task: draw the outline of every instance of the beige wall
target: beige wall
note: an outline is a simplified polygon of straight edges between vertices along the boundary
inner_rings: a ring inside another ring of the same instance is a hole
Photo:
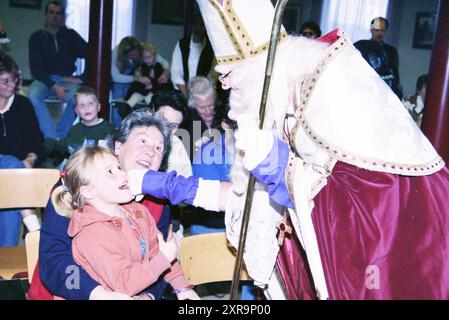
[[[0,18],[3,23],[8,36],[11,40],[9,47],[11,49],[9,53],[12,55],[20,67],[25,78],[30,78],[28,58],[28,40],[31,34],[41,28],[42,28],[44,19],[44,7],[40,10],[23,8],[15,8],[9,7],[9,1],[2,0],[4,1],[0,1]]]

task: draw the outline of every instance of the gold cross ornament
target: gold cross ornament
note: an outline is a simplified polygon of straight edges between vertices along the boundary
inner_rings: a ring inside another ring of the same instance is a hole
[[[286,233],[290,234],[292,233],[292,229],[291,227],[287,225],[287,220],[284,216],[283,219],[278,223],[277,227],[279,230],[278,238],[278,242],[279,246],[282,246],[285,236]]]

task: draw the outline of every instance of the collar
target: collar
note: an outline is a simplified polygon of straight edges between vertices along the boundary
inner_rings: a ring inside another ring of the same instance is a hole
[[[48,37],[53,36],[57,36],[61,34],[66,28],[65,26],[62,26],[56,34],[57,35],[54,35],[48,31],[47,30],[45,27],[42,29],[43,34]]]
[[[11,106],[14,100],[15,96],[14,93],[8,100],[8,101],[4,110],[0,110],[0,113],[3,114],[4,114],[11,109]]]
[[[82,210],[77,210],[73,211],[71,220],[68,231],[69,236],[73,237],[77,234],[84,228],[95,223],[110,222],[116,225],[120,230],[124,220],[120,217],[110,216],[98,210],[90,205],[85,205]],[[137,219],[143,218],[143,212],[140,206],[133,203],[129,203],[131,204],[120,205],[121,208],[129,214],[127,215]]]

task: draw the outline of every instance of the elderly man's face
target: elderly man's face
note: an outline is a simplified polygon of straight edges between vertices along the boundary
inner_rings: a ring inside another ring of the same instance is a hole
[[[126,142],[124,143],[116,142],[115,151],[124,170],[127,171],[131,169],[151,169],[156,171],[160,168],[164,153],[164,137],[157,127],[153,126],[149,127],[137,127],[132,130]]]
[[[215,102],[213,97],[212,96],[208,96],[206,97],[199,97],[195,98],[195,106],[198,113],[201,118],[206,124],[209,128],[212,124],[215,113]]]

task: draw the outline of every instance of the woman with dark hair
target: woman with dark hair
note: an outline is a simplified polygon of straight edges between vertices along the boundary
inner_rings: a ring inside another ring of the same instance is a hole
[[[8,55],[0,52],[0,163],[0,169],[13,168],[32,168],[41,162],[44,156],[44,139],[32,106],[28,98],[15,94],[20,73],[17,65],[13,59]],[[4,211],[0,211],[0,246],[16,246],[19,238],[21,224],[20,213],[29,231],[37,231],[40,227],[40,223],[33,211],[29,209],[24,210]]]
[[[315,39],[320,37],[322,33],[320,28],[318,24],[311,20],[302,24],[301,28],[300,26],[299,34],[303,36],[308,38]]]
[[[129,36],[122,39],[117,47],[113,48],[112,55],[111,73],[112,81],[112,99],[124,99],[128,96],[128,91],[132,83],[135,82],[142,84],[145,89],[152,89],[152,82],[148,75],[142,74],[139,70],[142,64],[143,54],[143,48],[142,44],[136,37]],[[118,127],[121,121],[129,112],[128,108],[125,103],[118,104],[119,108],[125,107],[125,110],[119,110],[113,109],[112,121],[114,125]],[[169,69],[168,62],[163,59],[159,56],[156,56],[157,60],[165,70]]]
[[[405,98],[403,102],[405,107],[406,107],[410,114],[416,122],[418,126],[421,126],[424,109],[424,104],[425,100],[428,81],[428,75],[423,73],[417,80],[416,87],[416,91],[414,95]]]

